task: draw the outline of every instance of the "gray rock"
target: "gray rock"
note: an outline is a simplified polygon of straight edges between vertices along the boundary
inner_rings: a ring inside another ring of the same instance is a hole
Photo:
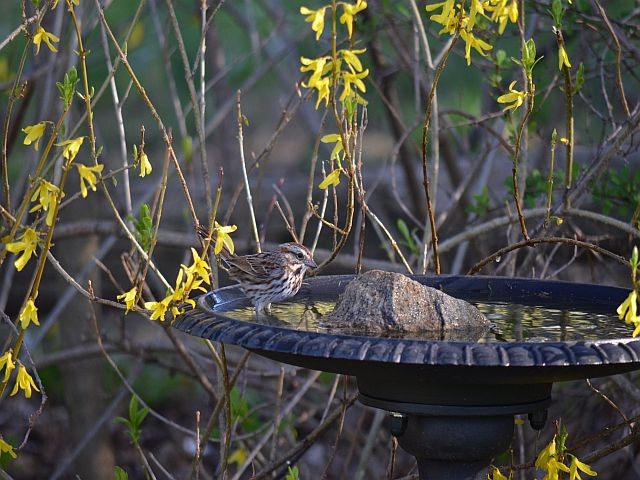
[[[425,286],[401,274],[376,270],[372,270],[361,275],[348,284],[340,296],[333,312],[321,319],[321,325],[326,328],[380,334],[392,334],[427,332],[427,337],[437,339],[476,340],[491,327],[491,322],[474,306],[465,301],[450,296],[436,289]]]

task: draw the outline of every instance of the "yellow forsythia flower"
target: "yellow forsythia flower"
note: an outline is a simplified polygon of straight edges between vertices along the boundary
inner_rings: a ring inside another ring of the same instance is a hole
[[[12,457],[14,459],[18,457],[14,451],[14,447],[12,446],[3,439],[0,436],[0,453],[6,453]]]
[[[216,236],[216,240],[214,248],[214,252],[217,256],[221,252],[224,246],[229,252],[229,253],[233,254],[235,249],[233,241],[229,235],[229,233],[235,232],[237,229],[237,225],[226,226],[222,226],[216,222],[214,228],[214,232]]]
[[[32,389],[39,391],[33,380],[33,379],[24,366],[21,363],[18,368],[18,372],[16,382],[14,387],[10,395],[11,396],[15,395],[19,389],[23,390],[26,398],[30,398],[32,394]]]
[[[54,218],[55,206],[59,199],[64,198],[64,193],[60,191],[59,187],[43,179],[39,184],[31,198],[31,202],[39,201],[36,205],[30,209],[30,212],[34,212],[41,209],[48,212],[45,222],[48,226],[52,226]]]
[[[501,95],[497,100],[498,103],[507,103],[511,104],[504,108],[504,112],[511,109],[515,110],[520,107],[523,103],[527,95],[527,92],[521,91],[514,89],[514,85],[518,82],[514,81],[509,85],[509,93]]]
[[[43,121],[36,124],[24,127],[22,130],[26,135],[23,144],[25,145],[29,145],[35,141],[34,147],[37,152],[39,148],[39,139],[43,136],[46,125],[46,122]]]
[[[498,32],[499,36],[503,34],[508,21],[512,23],[516,23],[518,18],[518,0],[511,0],[508,4],[508,0],[495,0],[483,5],[485,9],[492,12],[490,19],[493,22],[497,22],[499,26]]]
[[[299,10],[302,15],[307,15],[305,22],[312,24],[312,29],[316,34],[316,41],[319,39],[323,32],[324,28],[324,19],[325,11],[328,7],[323,7],[317,10],[312,10],[302,5]]]
[[[40,53],[39,52],[41,43],[44,42],[53,53],[57,52],[57,48],[51,42],[59,42],[59,37],[53,34],[48,32],[43,28],[39,26],[33,38],[33,42],[36,46],[36,54]]]
[[[582,462],[575,456],[571,455],[572,459],[569,469],[570,476],[570,480],[581,479],[579,471],[584,473],[590,476],[597,476],[597,472],[593,471],[590,466]]]
[[[210,285],[210,267],[208,263],[201,257],[199,255],[195,249],[191,246],[192,257],[193,255],[193,261],[192,265],[186,268],[188,272],[199,278],[208,285]]]
[[[467,60],[467,64],[470,65],[471,61],[471,48],[473,48],[479,53],[483,56],[487,56],[486,50],[491,50],[493,46],[482,40],[476,37],[470,32],[463,29],[460,33],[460,35],[465,42],[465,59]]]
[[[546,471],[547,473],[546,478],[550,479],[555,478],[555,479],[559,478],[559,471],[570,472],[569,468],[565,465],[557,460],[557,454],[556,437],[554,437],[540,453],[535,462],[535,467]]]
[[[562,44],[559,48],[559,70],[562,70],[563,66],[569,67],[570,69],[571,65],[569,61],[567,53],[563,45]]]
[[[506,476],[501,473],[499,469],[493,466],[492,465],[491,470],[489,476],[489,480],[510,480]]]
[[[239,466],[243,464],[245,464],[244,463],[248,457],[248,452],[243,448],[238,448],[229,455],[228,462],[230,464],[236,464]]]
[[[84,137],[77,137],[77,138],[64,141],[55,145],[64,147],[63,152],[63,157],[67,159],[70,163],[75,158],[84,140]]]
[[[117,296],[117,300],[123,301],[126,306],[126,313],[134,309],[137,301],[138,295],[138,289],[134,286],[128,291],[124,293]]]
[[[353,17],[358,13],[363,10],[367,8],[367,2],[363,0],[357,0],[355,4],[350,4],[342,2],[340,3],[343,8],[343,14],[340,16],[339,20],[341,24],[346,24],[349,38],[353,37],[352,36],[353,28]]]
[[[21,236],[16,241],[6,244],[7,251],[16,254],[22,252],[22,255],[16,260],[14,264],[17,271],[21,271],[28,262],[33,254],[34,254],[37,246],[37,235],[36,231],[28,227]]]
[[[80,178],[80,182],[81,194],[83,198],[86,198],[88,193],[85,181],[93,191],[96,191],[96,186],[97,178],[95,174],[103,171],[104,165],[100,164],[90,167],[88,167],[82,164],[76,164]]]
[[[159,302],[145,302],[144,305],[145,308],[152,311],[150,318],[150,320],[158,320],[163,321],[167,310],[172,298],[171,294]]]
[[[471,0],[471,3],[469,15],[466,26],[467,31],[471,31],[475,24],[476,16],[479,14],[484,17],[484,13],[483,2],[480,0]]]
[[[333,143],[335,144],[330,156],[331,160],[339,159],[339,154],[345,150],[342,143],[342,139],[341,135],[336,133],[337,134],[329,134],[325,135],[320,139],[322,143]]]
[[[139,176],[144,177],[152,172],[152,166],[150,162],[146,153],[142,152],[140,155],[140,172]]]
[[[616,311],[618,314],[620,320],[624,320],[626,324],[634,323],[635,320],[638,319],[637,312],[637,299],[638,295],[636,290],[633,290],[629,295],[617,309]]]
[[[454,34],[456,30],[458,22],[454,6],[454,0],[447,0],[447,1],[434,4],[426,5],[425,9],[428,13],[442,7],[442,11],[438,14],[435,14],[430,17],[431,20],[444,26],[443,29],[438,33],[445,33]]]
[[[300,69],[301,72],[311,71],[313,72],[306,84],[303,81],[302,86],[306,88],[314,88],[318,91],[318,96],[315,108],[317,109],[323,99],[325,102],[325,106],[328,105],[330,94],[330,80],[329,76],[323,77],[324,74],[330,72],[330,63],[326,64],[330,58],[325,56],[317,59],[309,59],[301,56],[300,60],[302,65]]]
[[[34,302],[33,298],[29,298],[19,316],[19,318],[23,330],[27,329],[30,323],[33,323],[38,326],[40,325],[38,320],[37,309]]]
[[[4,369],[5,371],[4,377],[3,379],[3,383],[6,383],[10,377],[11,374],[15,367],[15,363],[12,357],[12,349],[8,349],[0,358],[0,371]]]
[[[356,88],[362,92],[366,92],[366,88],[364,82],[362,81],[368,74],[370,70],[367,69],[359,73],[353,72],[342,72],[343,86],[343,91],[340,97],[340,101],[343,101],[351,95],[352,91],[351,85],[353,84]]]
[[[335,168],[319,185],[319,189],[327,189],[330,185],[337,186],[340,182],[340,172],[341,174],[340,168]]]

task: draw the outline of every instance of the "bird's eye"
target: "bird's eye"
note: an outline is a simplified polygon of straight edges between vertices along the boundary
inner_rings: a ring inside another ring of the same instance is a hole
[[[302,252],[298,252],[296,255],[297,258],[301,260],[304,258],[304,254]]]

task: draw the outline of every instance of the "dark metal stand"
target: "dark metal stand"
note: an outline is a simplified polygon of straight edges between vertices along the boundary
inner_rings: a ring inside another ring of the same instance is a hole
[[[366,405],[387,410],[391,413],[390,430],[404,450],[416,458],[421,480],[486,480],[489,467],[495,457],[508,449],[513,435],[514,427],[514,413],[529,413],[530,425],[537,430],[542,429],[545,423],[548,400],[526,404],[489,407],[426,405],[398,403],[381,400],[360,394],[359,400]]]
[[[515,414],[528,414],[533,429],[543,428],[554,382],[611,375],[640,369],[640,341],[629,339],[611,339],[602,341],[477,343],[331,334],[299,330],[291,326],[272,325],[236,320],[225,315],[225,309],[232,310],[238,301],[247,301],[237,287],[209,293],[199,299],[198,308],[180,316],[173,325],[182,331],[213,340],[235,344],[277,361],[306,368],[350,375],[356,378],[362,404],[392,412],[391,430],[404,450],[416,457],[421,480],[486,480],[488,467],[495,457],[507,449],[513,434]],[[572,308],[594,313],[611,313],[628,294],[628,290],[604,286],[518,279],[470,277],[436,277],[414,276],[416,280],[462,298],[481,301],[512,302],[558,308]],[[328,276],[309,279],[305,288],[308,298],[336,298],[354,276]]]
[[[427,416],[407,415],[399,419],[395,418],[392,427],[392,433],[396,436],[401,447],[416,458],[421,479],[438,480],[486,480],[489,466],[494,457],[507,450],[512,438],[514,426],[513,416],[482,417],[478,416]],[[401,429],[394,428],[399,424]]]

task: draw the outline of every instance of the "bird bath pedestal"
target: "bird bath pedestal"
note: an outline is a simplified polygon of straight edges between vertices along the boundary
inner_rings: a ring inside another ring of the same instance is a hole
[[[640,342],[625,338],[593,341],[463,342],[332,334],[234,319],[225,314],[244,300],[238,288],[227,288],[221,293],[212,292],[201,297],[198,308],[184,314],[177,319],[174,327],[192,335],[241,346],[262,356],[295,366],[355,376],[359,391],[359,399],[363,404],[392,412],[391,430],[404,450],[416,457],[421,479],[438,480],[486,479],[488,467],[495,456],[507,450],[513,436],[514,414],[528,414],[532,428],[541,429],[544,425],[553,382],[612,375],[640,369]],[[599,314],[611,314],[628,294],[627,290],[614,287],[521,279],[453,276],[411,276],[417,281],[468,301],[517,303]],[[354,276],[311,277],[298,295],[308,300],[337,298]]]

